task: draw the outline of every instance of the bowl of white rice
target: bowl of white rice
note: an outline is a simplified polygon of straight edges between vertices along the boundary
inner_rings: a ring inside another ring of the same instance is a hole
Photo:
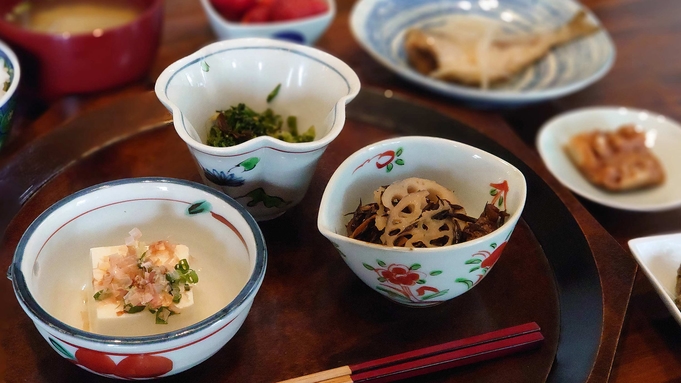
[[[3,147],[10,135],[10,130],[16,102],[16,95],[20,77],[20,69],[19,62],[16,55],[10,47],[2,41],[0,41],[0,149]]]

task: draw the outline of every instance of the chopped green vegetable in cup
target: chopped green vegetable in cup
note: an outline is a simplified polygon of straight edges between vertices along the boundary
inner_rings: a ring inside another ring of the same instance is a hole
[[[268,135],[287,142],[297,143],[314,141],[315,129],[313,125],[300,135],[298,130],[297,119],[294,115],[286,118],[287,131],[283,128],[284,120],[282,116],[275,113],[269,108],[260,113],[254,111],[243,103],[239,103],[237,106],[233,106],[226,110],[218,111],[216,116],[212,121],[207,141],[208,145],[216,147],[227,147],[239,144],[259,136]],[[282,84],[278,84],[275,88],[267,97],[267,103],[271,102],[278,94]]]

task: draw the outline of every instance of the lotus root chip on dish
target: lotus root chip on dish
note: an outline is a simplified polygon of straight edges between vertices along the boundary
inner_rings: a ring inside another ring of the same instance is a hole
[[[639,131],[632,125],[623,125],[615,131],[592,130],[574,135],[563,148],[572,162],[589,182],[601,188],[615,192],[637,189],[656,186],[664,182],[665,172],[660,162],[646,145],[646,137],[645,132]]]

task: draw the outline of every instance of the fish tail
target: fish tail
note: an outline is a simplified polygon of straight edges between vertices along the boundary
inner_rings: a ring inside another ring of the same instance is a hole
[[[570,21],[559,30],[557,35],[558,39],[557,43],[567,42],[573,39],[591,34],[601,29],[601,27],[591,20],[589,19],[588,14],[583,10],[581,10],[575,14]]]

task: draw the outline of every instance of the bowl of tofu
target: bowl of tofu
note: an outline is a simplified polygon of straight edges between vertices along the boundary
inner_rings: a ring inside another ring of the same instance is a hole
[[[107,377],[125,379],[145,379],[172,375],[196,366],[222,348],[237,332],[245,320],[264,277],[267,260],[267,252],[263,236],[253,217],[237,202],[212,188],[190,181],[168,178],[133,178],[112,181],[86,188],[62,199],[42,213],[28,228],[20,240],[8,273],[19,303],[48,344],[64,358],[91,372]]]

